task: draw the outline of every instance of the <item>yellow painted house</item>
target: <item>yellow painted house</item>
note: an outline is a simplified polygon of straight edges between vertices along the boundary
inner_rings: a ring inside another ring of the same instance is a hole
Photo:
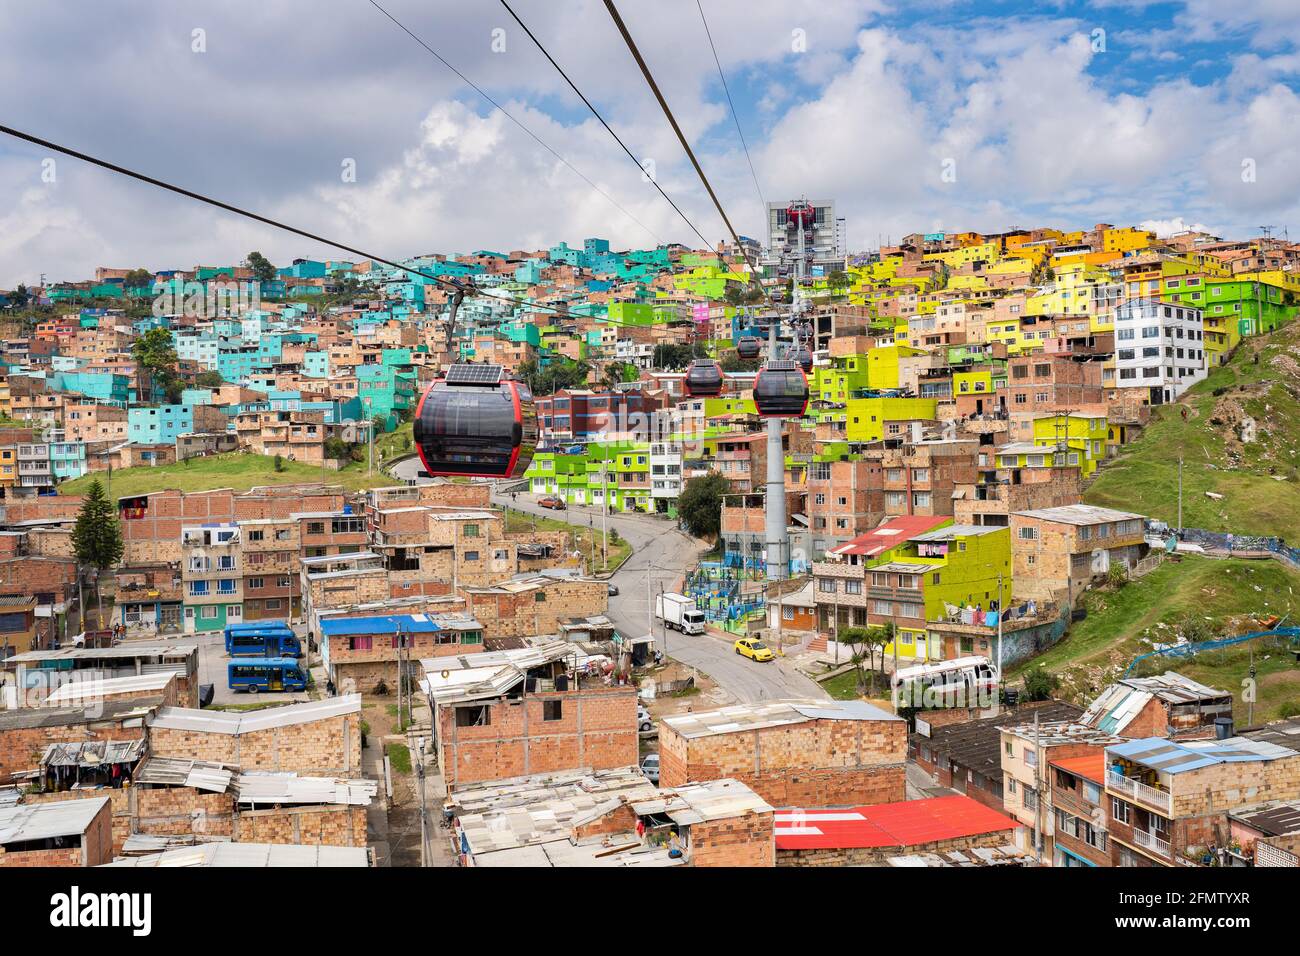
[[[1081,477],[1088,478],[1105,458],[1111,437],[1107,418],[1103,416],[1054,415],[1035,419],[1033,423],[1033,444],[1039,447],[1050,448],[1063,444],[1068,447],[1065,464],[1081,466]]]
[[[852,443],[862,443],[882,440],[888,434],[897,434],[902,432],[887,429],[887,423],[897,423],[918,420],[932,421],[936,418],[937,398],[874,397],[851,399],[846,403],[845,416],[845,438]]]

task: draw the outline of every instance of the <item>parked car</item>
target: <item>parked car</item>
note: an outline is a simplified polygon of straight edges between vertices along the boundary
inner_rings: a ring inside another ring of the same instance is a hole
[[[539,498],[538,503],[540,507],[556,510],[566,510],[566,504],[562,498],[548,495]]]
[[[618,596],[620,592],[618,586],[611,583],[607,585],[607,590],[608,596]]]
[[[759,662],[773,661],[774,655],[770,648],[761,641],[755,638],[743,638],[736,641],[734,645],[736,653]]]
[[[652,783],[658,786],[660,777],[659,753],[651,753],[642,758],[640,766],[641,771],[646,778]]]
[[[642,705],[638,704],[637,713],[638,730],[642,732],[653,730],[653,723],[650,715],[647,709]]]

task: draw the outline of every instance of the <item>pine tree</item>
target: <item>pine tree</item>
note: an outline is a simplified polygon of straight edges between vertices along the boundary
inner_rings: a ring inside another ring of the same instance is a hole
[[[100,627],[103,627],[102,605],[99,592],[99,573],[119,563],[124,553],[124,545],[120,526],[114,507],[108,499],[100,482],[96,479],[92,482],[78,515],[73,530],[73,546],[75,555],[79,564],[95,568],[96,609]]]

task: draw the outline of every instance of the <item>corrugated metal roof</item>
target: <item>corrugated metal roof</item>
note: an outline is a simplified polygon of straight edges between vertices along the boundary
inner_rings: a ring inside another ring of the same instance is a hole
[[[952,795],[845,809],[807,809],[781,810],[776,813],[774,832],[777,850],[842,848],[907,847],[1016,829],[1020,823],[964,795]]]
[[[235,772],[218,763],[170,757],[151,757],[142,763],[133,776],[133,781],[139,785],[170,786],[186,786],[210,792],[225,793],[230,787]]]
[[[175,669],[170,668],[154,673],[148,673],[111,678],[92,676],[78,680],[78,672],[72,672],[74,679],[68,683],[61,685],[45,698],[44,706],[63,706],[120,694],[149,691],[162,691],[176,674]],[[89,671],[88,674],[95,675],[96,671]]]
[[[294,773],[255,773],[240,774],[235,781],[239,804],[333,804],[368,806],[377,792],[377,781],[365,779],[342,779],[300,776]]]
[[[429,633],[441,630],[440,626],[429,615],[423,614],[326,619],[319,622],[321,635],[328,636],[383,634],[392,635],[397,633],[399,629],[404,633]]]
[[[73,799],[49,803],[25,804],[0,808],[0,845],[66,836],[76,836],[84,833],[98,813],[110,802],[108,797]]]
[[[796,699],[757,704],[741,704],[710,711],[673,715],[662,718],[661,722],[682,737],[693,738],[800,723],[816,719],[874,721],[902,719],[896,715],[863,701],[817,701]]]
[[[1222,740],[1190,741],[1176,741],[1163,738],[1141,738],[1106,747],[1107,759],[1119,756],[1162,773],[1177,774],[1225,763],[1268,761],[1296,756],[1296,751],[1274,744],[1244,737],[1234,737]]]
[[[141,739],[126,741],[87,741],[51,744],[46,748],[41,761],[41,766],[97,766],[105,764],[131,763],[139,759],[144,752],[145,740]]]
[[[251,712],[231,712],[170,707],[161,708],[149,721],[149,727],[154,728],[241,735],[278,727],[290,726],[361,712],[361,694],[350,694],[320,700],[269,708]]]
[[[566,641],[552,641],[540,646],[420,660],[427,676],[419,685],[437,705],[499,697],[524,680],[528,670],[578,653],[574,645]]]
[[[366,867],[371,864],[367,848],[219,842],[189,847],[181,847],[150,855],[117,860],[104,866],[112,867],[257,867]]]
[[[1081,504],[1074,504],[1042,509],[1035,509],[1013,512],[1015,516],[1028,517],[1046,521],[1074,525],[1088,525],[1137,519],[1144,520],[1142,515],[1097,506]]]
[[[110,648],[87,648],[74,646],[52,650],[38,650],[25,652],[7,658],[6,663],[31,663],[67,660],[123,659],[145,657],[186,657],[197,653],[198,644],[162,643],[145,643],[129,641]]]

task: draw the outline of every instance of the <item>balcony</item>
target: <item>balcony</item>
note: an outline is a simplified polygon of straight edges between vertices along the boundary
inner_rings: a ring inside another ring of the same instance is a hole
[[[1107,789],[1124,795],[1146,806],[1154,808],[1168,818],[1172,813],[1172,795],[1167,791],[1151,787],[1136,780],[1108,770],[1107,775]]]
[[[1151,832],[1145,830],[1134,828],[1132,832],[1133,841],[1136,846],[1145,849],[1165,858],[1172,859],[1172,852],[1170,843]]]

